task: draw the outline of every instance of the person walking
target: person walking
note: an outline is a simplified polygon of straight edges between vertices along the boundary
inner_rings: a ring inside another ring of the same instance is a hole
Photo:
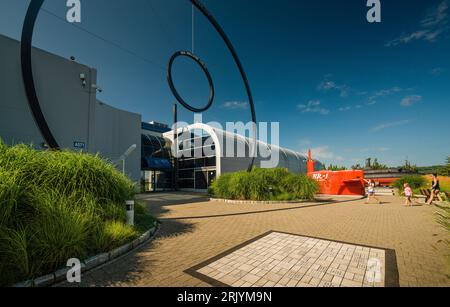
[[[431,205],[436,197],[442,202],[443,200],[441,196],[440,195],[441,190],[440,189],[440,182],[437,174],[433,174],[432,188],[432,192],[430,198],[427,203],[429,205]]]
[[[364,180],[367,182],[368,186],[368,197],[366,203],[367,204],[369,204],[371,200],[371,199],[375,199],[378,203],[379,204],[381,204],[381,202],[376,196],[375,190],[375,186],[376,186],[374,181],[372,180]]]
[[[406,207],[410,206],[413,207],[412,196],[413,198],[413,192],[411,188],[408,183],[405,183],[404,186],[405,201],[405,205]]]

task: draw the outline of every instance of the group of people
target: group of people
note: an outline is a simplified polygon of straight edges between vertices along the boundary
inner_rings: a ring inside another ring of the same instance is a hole
[[[440,194],[441,190],[440,186],[440,182],[437,174],[433,174],[432,186],[432,190],[430,198],[426,200],[427,205],[431,205],[436,197],[441,201],[442,201]],[[376,197],[375,189],[376,185],[373,180],[365,180],[368,185],[368,197],[366,203],[367,205],[373,199],[377,201],[381,205],[381,201]],[[409,184],[405,182],[404,186],[405,206],[413,207],[413,191]]]
[[[440,194],[441,190],[440,186],[440,182],[437,174],[433,174],[432,185],[431,193],[430,197],[426,200],[426,204],[431,205],[436,197],[437,198],[442,202],[442,198]],[[404,185],[405,203],[406,206],[413,206],[413,202],[412,200],[413,196],[413,192],[409,184],[405,183]]]

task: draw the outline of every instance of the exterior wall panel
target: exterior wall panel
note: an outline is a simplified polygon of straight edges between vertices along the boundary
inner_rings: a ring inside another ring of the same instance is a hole
[[[50,128],[61,148],[79,150],[79,148],[74,148],[74,141],[86,145],[83,150],[93,153],[99,152],[103,156],[112,160],[120,156],[130,145],[135,144],[140,148],[141,116],[97,103],[95,90],[90,85],[96,83],[96,70],[35,48],[32,51],[33,67],[37,93],[41,103],[42,110]],[[20,42],[0,35],[0,48],[1,52],[0,63],[0,125],[0,137],[8,144],[16,144],[21,143],[32,144],[38,149],[42,149],[43,139],[33,118],[28,103],[22,79],[20,57]],[[126,171],[134,181],[138,181],[140,177],[140,153],[137,149],[127,160]],[[84,88],[80,79],[80,73],[85,75],[87,84]]]

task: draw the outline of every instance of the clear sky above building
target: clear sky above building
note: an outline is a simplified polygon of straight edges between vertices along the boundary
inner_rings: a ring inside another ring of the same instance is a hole
[[[450,0],[411,1],[407,0],[382,0],[382,23],[371,24],[366,21],[366,0],[276,0],[203,0],[205,4],[225,30],[235,46],[246,70],[253,90],[259,121],[280,121],[281,146],[304,152],[311,147],[316,158],[326,162],[349,166],[363,162],[368,157],[378,157],[381,162],[393,166],[402,164],[406,158],[419,165],[442,164],[450,153]],[[97,97],[108,104],[142,114],[144,120],[171,123],[171,110],[174,99],[168,88],[165,69],[169,58],[177,50],[194,50],[210,69],[217,91],[215,104],[204,116],[204,121],[250,121],[250,115],[243,86],[238,72],[224,44],[206,20],[196,11],[194,21],[194,47],[192,43],[192,8],[188,0],[82,0],[82,22],[74,26],[64,21],[67,10],[65,0],[46,0],[36,25],[34,45],[64,57],[75,56],[77,61],[98,69],[98,82],[104,91]],[[198,67],[188,60],[178,60],[175,66],[175,82],[183,96],[197,106],[205,105],[209,94],[206,80]],[[18,39],[29,0],[0,0],[0,33]],[[181,110],[181,120],[193,122],[193,115]]]

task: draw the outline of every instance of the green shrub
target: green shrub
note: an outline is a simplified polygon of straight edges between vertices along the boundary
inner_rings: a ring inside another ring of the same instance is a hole
[[[109,202],[106,202],[101,205],[101,209],[99,213],[100,217],[105,221],[116,221],[124,223],[126,222],[126,212],[124,209],[124,205],[120,204],[111,201],[107,201]]]
[[[13,171],[27,183],[33,183],[33,185],[56,190],[68,195],[76,193],[94,195],[100,200],[106,199],[118,202],[122,202],[131,198],[134,194],[134,185],[122,174],[115,169],[115,167],[97,156],[65,151],[37,151],[30,147],[23,145],[19,145],[1,150],[0,163],[3,169]]]
[[[419,175],[409,175],[403,177],[399,179],[394,182],[394,187],[402,191],[404,190],[404,183],[408,183],[413,190],[422,188],[426,187],[427,183],[426,179],[423,176]]]
[[[226,199],[227,198],[232,199],[235,197],[231,197],[232,192],[230,186],[230,181],[233,175],[234,174],[228,173],[224,174],[223,174],[217,179],[212,183],[208,190],[210,194],[215,196],[225,198],[224,195],[227,195]]]
[[[6,226],[10,226],[14,222],[12,217],[16,216],[18,208],[22,202],[24,195],[24,190],[20,181],[19,176],[15,173],[0,169],[0,225]]]
[[[24,229],[13,230],[4,227],[0,227],[0,285],[8,285],[22,279],[26,279],[34,275],[40,268],[40,264],[37,262],[33,262],[30,258],[28,243],[29,232]]]
[[[33,199],[33,205],[36,209],[36,221],[29,226],[32,233],[30,240],[30,248],[33,253],[33,257],[45,260],[42,271],[52,271],[64,265],[68,259],[73,258],[84,259],[87,255],[87,244],[91,225],[91,221],[94,216],[94,208],[80,202],[77,202],[70,198],[65,197],[53,191],[42,191],[37,194],[38,196]]]
[[[104,252],[109,251],[113,249],[121,246],[128,242],[133,240],[138,237],[138,232],[134,228],[127,225],[123,223],[116,221],[107,221],[96,228],[95,235],[92,239],[92,243],[96,250]]]
[[[125,201],[134,198],[134,185],[129,179],[116,170],[114,166],[94,155],[64,151],[38,151],[29,146],[21,145],[9,147],[0,142],[0,286],[9,285],[22,280],[47,274],[65,265],[68,259],[73,258],[84,259],[89,256],[110,250],[131,241],[138,236],[141,226],[134,228],[126,225]],[[145,208],[137,207],[142,216],[139,220],[148,223]]]
[[[145,205],[140,201],[136,201],[135,204],[135,215],[146,215],[147,213],[147,209]]]
[[[250,172],[243,171],[235,173],[222,174],[211,186],[209,191],[214,197],[238,200],[248,200],[265,201],[269,200],[278,201],[303,200],[311,200],[318,191],[318,186],[316,182],[304,175],[295,175],[290,173],[285,169],[259,169],[255,168]]]
[[[315,181],[304,175],[295,175],[291,176],[288,176],[283,179],[282,183],[284,191],[292,195],[294,199],[299,199],[308,200],[313,199],[315,194],[317,193],[319,189],[316,181]]]
[[[135,215],[135,219],[136,229],[141,232],[145,232],[150,229],[154,227],[155,223],[157,220],[153,217],[149,215],[145,214],[138,214],[140,215]]]

